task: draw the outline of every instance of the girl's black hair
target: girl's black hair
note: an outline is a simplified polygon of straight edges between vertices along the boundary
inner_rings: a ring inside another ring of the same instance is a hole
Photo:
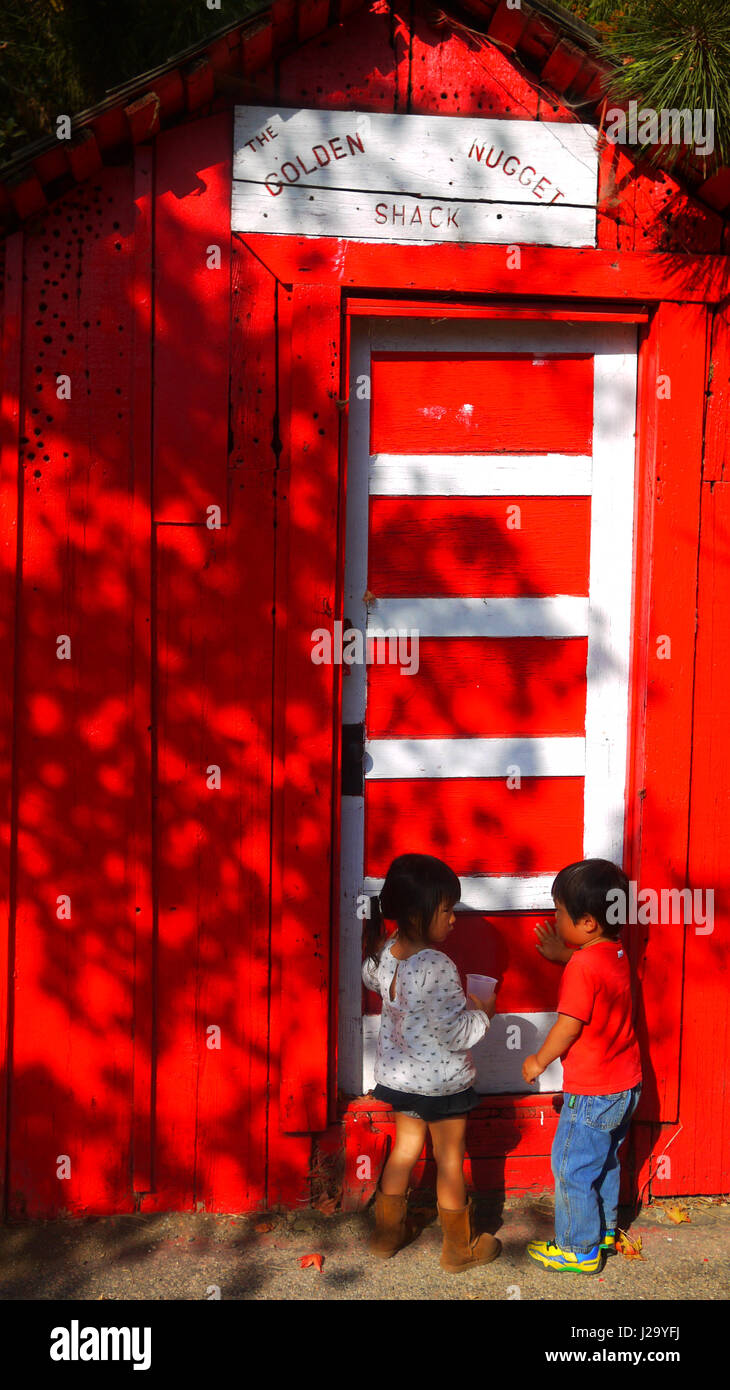
[[[376,961],[383,946],[383,919],[395,920],[401,935],[412,941],[427,941],[427,934],[435,912],[442,906],[453,907],[461,895],[459,879],[452,869],[442,860],[426,854],[406,853],[393,860],[388,870],[379,897],[370,898],[370,917],[365,921],[364,936],[366,955]]]
[[[622,921],[626,920],[626,911],[629,889],[629,881],[623,870],[615,864],[604,859],[591,858],[565,866],[556,876],[551,886],[551,897],[563,904],[574,924],[588,913],[600,924],[604,936],[616,941],[620,934]],[[619,921],[607,921],[607,911],[617,900],[616,889],[622,893],[624,912],[618,914]],[[611,901],[607,901],[607,894],[613,889]]]

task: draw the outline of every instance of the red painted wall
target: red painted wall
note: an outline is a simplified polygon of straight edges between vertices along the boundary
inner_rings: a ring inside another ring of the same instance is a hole
[[[312,1142],[334,1119],[336,950],[322,885],[332,870],[330,823],[336,692],[307,660],[306,637],[337,597],[339,390],[338,287],[323,274],[304,311],[268,262],[229,230],[232,110],[221,103],[209,114],[166,131],[125,166],[107,167],[6,240],[3,290],[0,443],[2,686],[2,840],[0,1177],[8,1153],[7,1213],[40,1216],[159,1209],[243,1210],[307,1198],[311,1163],[331,1159],[340,1139]],[[726,696],[728,313],[680,303],[658,311],[643,350],[640,560],[635,599],[644,626],[636,660],[633,717],[639,752],[631,789],[629,860],[650,878],[668,862],[680,881],[715,888],[715,933],[666,944],[658,933],[635,942],[655,1095],[634,1136],[640,1184],[671,1140],[672,1172],[656,1192],[722,1191],[728,1126],[727,1047],[728,820],[722,802],[730,753]],[[507,58],[406,8],[402,15],[364,9],[255,78],[262,97],[294,105],[556,119],[556,112]],[[684,250],[719,251],[718,219],[693,217],[690,247],[679,218],[670,234],[653,181],[611,150],[602,159],[599,247],[622,254],[644,249],[679,275]],[[474,1181],[518,1189],[548,1185],[552,1106],[502,1103],[469,1132]],[[352,1109],[345,1126],[354,1152],[382,1153],[384,1128],[378,1108],[374,1122]],[[672,427],[657,413],[653,380],[670,359],[678,374]],[[653,660],[651,642],[677,624],[676,663],[670,673]],[[320,464],[305,475],[300,466],[303,441]]]

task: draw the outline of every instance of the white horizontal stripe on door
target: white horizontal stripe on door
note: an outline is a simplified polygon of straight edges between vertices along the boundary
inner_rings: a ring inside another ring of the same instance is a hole
[[[554,1012],[517,1013],[495,1014],[485,1037],[470,1050],[476,1070],[474,1089],[481,1094],[524,1094],[562,1090],[562,1065],[559,1058],[550,1064],[532,1086],[522,1079],[522,1064],[526,1056],[538,1051],[558,1017]],[[362,1021],[363,1091],[371,1090],[374,1085],[374,1068],[381,1015],[364,1015]],[[518,1035],[507,1030],[519,1027],[519,1049],[514,1044]]]
[[[592,459],[588,456],[548,453],[540,455],[371,455],[369,465],[369,495],[392,496],[539,496],[570,496],[589,495],[591,491]]]
[[[416,633],[421,637],[506,637],[539,636],[559,638],[586,636],[589,629],[588,597],[559,595],[554,597],[525,597],[379,598],[372,602],[367,621],[367,637],[382,637],[393,633]],[[377,661],[387,658],[387,652],[375,655]]]
[[[460,877],[461,899],[455,910],[481,912],[554,910],[550,889],[558,870],[557,866],[554,873],[516,876],[508,875],[485,875]],[[385,879],[372,877],[365,877],[362,890],[363,894],[371,896],[379,893]]]
[[[517,769],[521,777],[565,776],[577,777],[585,774],[585,738],[579,737],[514,738],[433,738],[423,739],[391,738],[367,740],[365,746],[365,774],[367,779],[452,778],[506,778]]]
[[[379,317],[371,319],[366,330],[370,351],[460,352],[468,355],[470,351],[489,354],[514,353],[543,357],[550,353],[561,355],[568,353],[613,354],[616,324],[575,324],[553,321],[493,320],[470,324],[460,320],[432,318],[407,319]]]

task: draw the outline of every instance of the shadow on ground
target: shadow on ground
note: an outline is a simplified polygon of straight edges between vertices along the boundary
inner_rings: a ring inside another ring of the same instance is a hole
[[[434,1201],[418,1193],[423,1228],[417,1240],[389,1261],[374,1261],[366,1250],[372,1212],[325,1216],[314,1210],[241,1216],[168,1213],[0,1226],[0,1299],[5,1300],[140,1299],[163,1300],[462,1300],[577,1300],[726,1299],[730,1293],[730,1204],[726,1199],[688,1198],[650,1204],[632,1223],[628,1212],[620,1213],[635,1243],[641,1242],[641,1258],[611,1257],[596,1276],[554,1275],[535,1265],[526,1253],[527,1241],[552,1235],[552,1201],[548,1198],[507,1199],[503,1204],[476,1200],[479,1228],[497,1233],[504,1249],[495,1263],[453,1277],[438,1267],[441,1238]],[[673,1225],[667,1210],[680,1202],[690,1219]],[[300,1266],[303,1256],[322,1255],[322,1269]]]

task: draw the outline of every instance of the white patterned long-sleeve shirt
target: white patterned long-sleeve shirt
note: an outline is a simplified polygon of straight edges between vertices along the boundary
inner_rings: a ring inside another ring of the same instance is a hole
[[[455,963],[442,952],[426,948],[401,961],[393,957],[390,942],[383,949],[377,962],[367,959],[362,966],[362,977],[366,987],[380,994],[383,1002],[375,1068],[375,1082],[396,1090],[426,1095],[450,1095],[469,1088],[477,1073],[468,1050],[484,1036],[489,1027],[489,1020],[483,1011],[468,1008]],[[390,987],[396,968],[395,1000],[390,1000]]]

